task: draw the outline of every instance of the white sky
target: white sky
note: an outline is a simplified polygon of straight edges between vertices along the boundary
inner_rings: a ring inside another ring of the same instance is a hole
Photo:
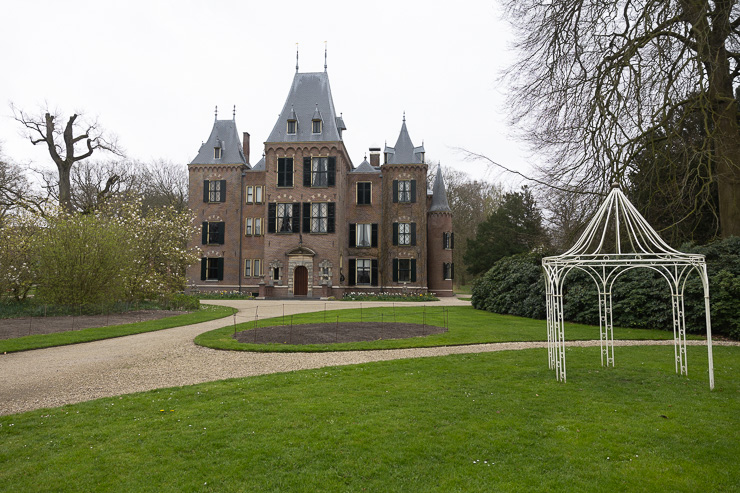
[[[478,152],[521,172],[528,169],[525,151],[508,133],[502,87],[497,86],[497,77],[508,62],[508,30],[494,1],[444,2],[440,0],[355,2],[347,1],[168,1],[38,0],[33,2],[4,0],[0,20],[0,41],[3,72],[0,81],[0,139],[4,154],[16,162],[50,165],[45,149],[22,138],[20,125],[11,118],[10,102],[29,112],[38,113],[47,104],[68,116],[73,110],[97,118],[106,129],[116,134],[128,157],[141,160],[162,159],[188,164],[211,131],[215,105],[219,105],[219,118],[230,118],[235,104],[238,131],[251,133],[251,163],[259,161],[263,145],[281,110],[294,75],[296,42],[300,50],[300,72],[323,71],[324,41],[328,41],[328,69],[335,106],[346,122],[345,143],[355,166],[359,165],[369,147],[395,144],[405,110],[409,132],[415,145],[426,144],[427,158],[462,171],[515,185],[516,179],[487,169],[483,163],[464,161],[458,147]]]

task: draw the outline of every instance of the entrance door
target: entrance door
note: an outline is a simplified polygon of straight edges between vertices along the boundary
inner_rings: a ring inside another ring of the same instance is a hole
[[[295,268],[294,275],[294,296],[306,296],[308,291],[308,269],[304,266],[299,266]]]

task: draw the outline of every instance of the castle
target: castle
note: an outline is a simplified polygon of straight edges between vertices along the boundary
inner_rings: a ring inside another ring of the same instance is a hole
[[[380,161],[380,148],[369,148],[371,158],[354,167],[341,137],[346,128],[342,116],[335,111],[327,72],[299,73],[297,69],[284,106],[264,146],[263,158],[250,166],[250,136],[246,131],[240,139],[235,120],[215,120],[211,134],[189,166],[189,205],[202,226],[191,242],[202,249],[201,263],[188,269],[188,281],[192,289],[252,292],[262,298],[340,297],[347,292],[432,292],[439,296],[452,296],[454,234],[452,230],[452,217],[441,172],[437,172],[431,193],[427,191],[427,169],[424,146],[414,147],[404,120],[395,146],[383,149],[383,165]]]

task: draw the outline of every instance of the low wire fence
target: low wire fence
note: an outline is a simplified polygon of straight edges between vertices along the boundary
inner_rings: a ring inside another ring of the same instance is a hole
[[[240,342],[263,343],[307,344],[344,342],[413,337],[421,337],[449,331],[449,308],[442,306],[406,306],[366,307],[362,305],[358,308],[337,309],[335,304],[330,310],[325,303],[323,309],[307,313],[286,314],[286,305],[290,308],[290,303],[281,306],[270,305],[250,307],[233,316],[234,335]]]

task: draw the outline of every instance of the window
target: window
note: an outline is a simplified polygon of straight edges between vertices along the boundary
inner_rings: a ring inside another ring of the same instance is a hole
[[[371,259],[356,259],[356,285],[371,285]]]
[[[225,222],[202,222],[202,244],[223,244],[224,242]]]
[[[414,246],[416,245],[416,223],[393,223],[393,245]]]
[[[226,180],[204,180],[204,196],[203,198],[204,202],[225,202],[226,188]]]
[[[248,217],[245,221],[245,236],[251,236],[253,233],[253,219]]]
[[[454,249],[454,233],[450,232],[443,232],[443,248],[446,249]]]
[[[311,224],[310,233],[326,233],[328,222],[327,218],[328,214],[328,203],[311,203]]]
[[[293,187],[293,158],[278,158],[277,179],[277,187]]]
[[[371,234],[372,230],[371,228],[372,224],[356,224],[356,247],[371,247]]]
[[[214,150],[214,159],[221,159],[222,155],[222,148],[218,147],[215,147]]]
[[[253,262],[253,271],[252,273],[253,277],[261,277],[262,273],[261,264],[261,260],[259,259],[255,259],[251,262]]]
[[[393,282],[416,282],[416,259],[403,259],[395,258],[393,261]]]
[[[311,186],[316,187],[324,187],[328,186],[327,165],[327,160],[328,161],[326,157],[312,157],[311,185]]]
[[[410,188],[410,180],[400,180],[398,183],[398,202],[410,202],[410,195],[411,191]]]
[[[277,206],[277,232],[292,232],[293,204],[287,203],[278,203]]]
[[[416,180],[393,180],[393,203],[416,203]]]
[[[258,236],[262,235],[261,220],[261,218],[255,218],[254,221],[254,236]]]
[[[398,276],[398,282],[411,282],[411,259],[398,259],[398,268],[397,272]]]
[[[259,204],[263,203],[263,187],[261,186],[256,186],[255,188],[254,203]]]
[[[295,120],[288,120],[287,123],[287,134],[293,135],[296,134],[297,130],[297,121]]]
[[[212,281],[219,281],[223,280],[223,274],[224,258],[201,258],[201,280]]]
[[[250,259],[246,259],[245,262],[244,273],[244,277],[251,277],[251,261]]]
[[[254,203],[254,188],[256,187],[251,186],[247,186],[246,189],[246,204],[250,204]]]
[[[443,263],[443,279],[446,280],[452,280],[454,277],[454,264],[450,262],[451,263]]]
[[[371,198],[372,182],[357,182],[357,188],[356,203],[359,205],[367,205],[371,204]]]
[[[349,247],[372,247],[374,248],[378,246],[378,223],[368,224],[361,224],[349,223]]]
[[[280,268],[278,267],[273,267],[272,270],[272,279],[278,281],[279,281],[280,277]]]
[[[322,121],[320,120],[312,120],[312,132],[313,134],[317,134],[321,133],[322,129]]]

